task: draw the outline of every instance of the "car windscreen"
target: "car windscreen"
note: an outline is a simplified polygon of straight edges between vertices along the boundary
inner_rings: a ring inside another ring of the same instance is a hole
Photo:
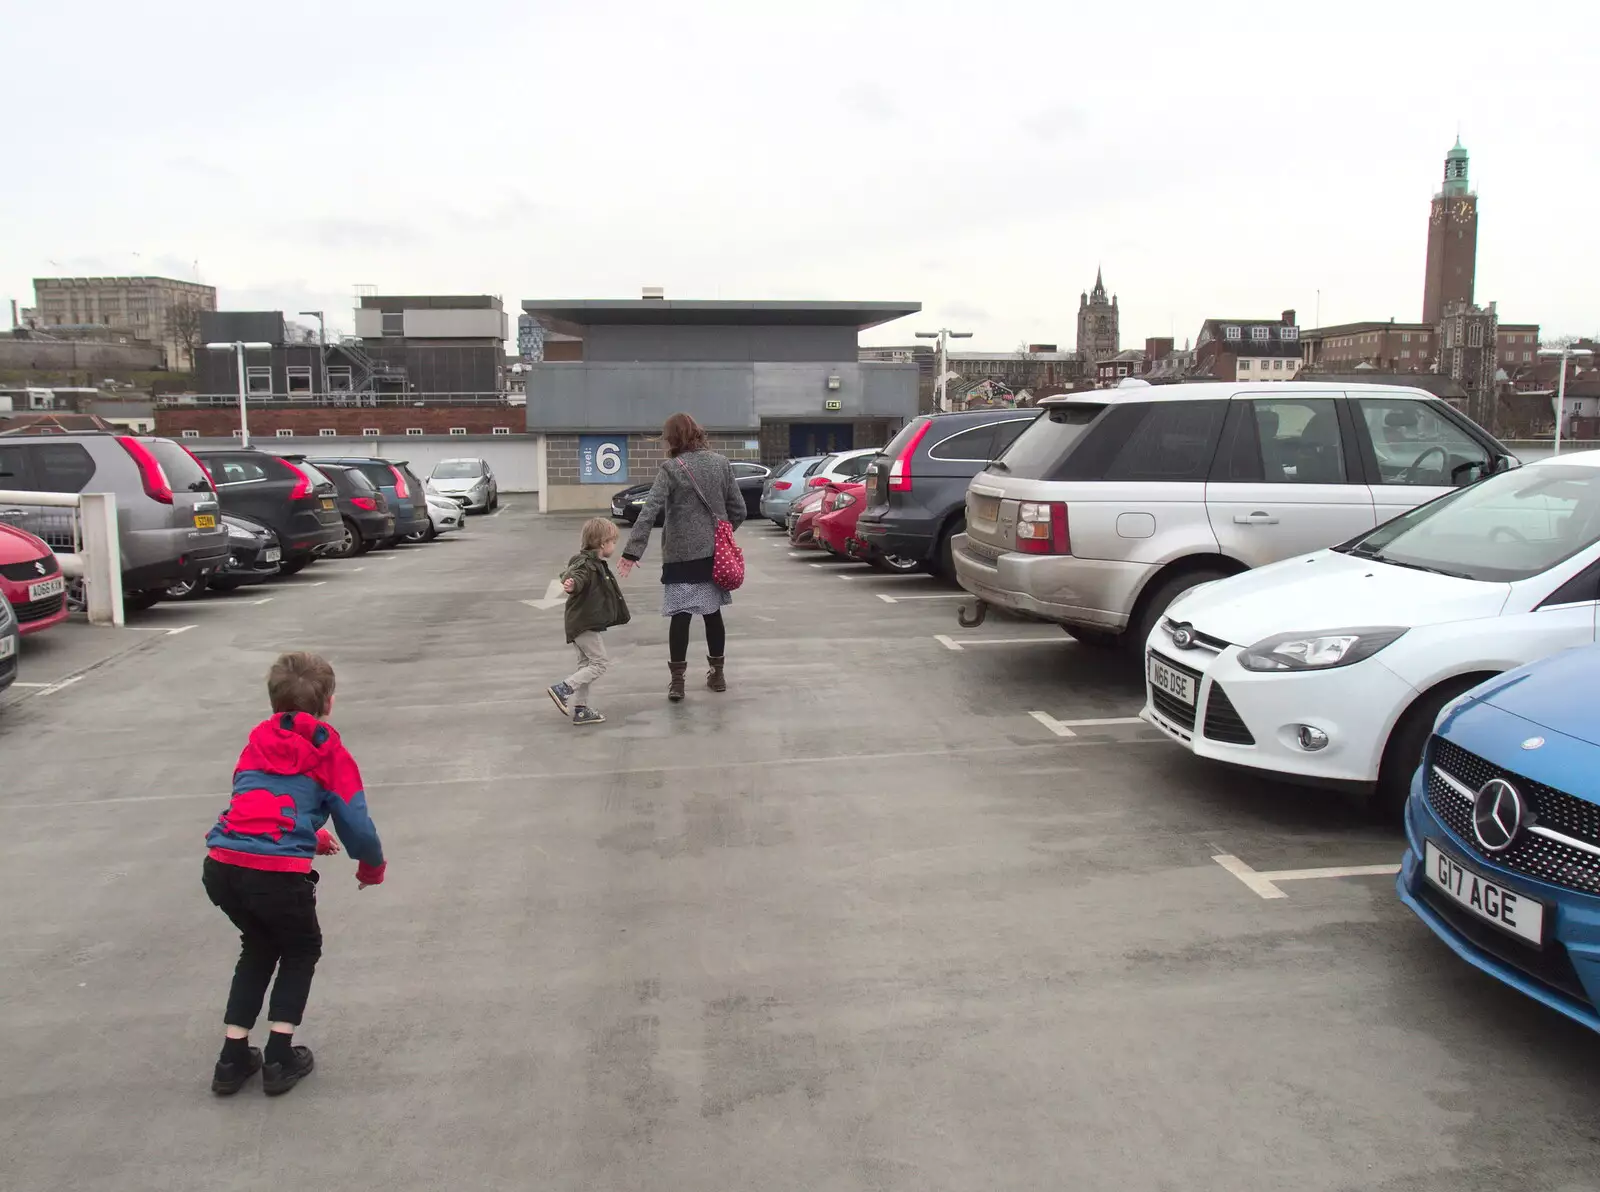
[[[203,493],[212,491],[212,484],[204,469],[188,451],[173,441],[157,438],[139,440],[147,447],[160,464],[173,490],[177,492],[188,492]]]
[[[442,461],[435,465],[431,473],[432,479],[467,479],[476,478],[482,475],[482,463],[477,460],[464,459]]]
[[[1558,464],[1541,464],[1496,475],[1410,511],[1336,549],[1358,557],[1485,582],[1512,582],[1536,576],[1600,540],[1600,469]]]
[[[1005,475],[1028,479],[1048,480],[1057,479],[1057,472],[1087,429],[1106,408],[1103,404],[1072,402],[1046,406],[1044,413],[1017,437],[991,468]]]

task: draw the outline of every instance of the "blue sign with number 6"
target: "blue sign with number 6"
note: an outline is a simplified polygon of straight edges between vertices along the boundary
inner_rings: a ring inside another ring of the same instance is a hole
[[[579,478],[581,483],[592,484],[626,483],[628,479],[628,449],[626,436],[579,435]]]

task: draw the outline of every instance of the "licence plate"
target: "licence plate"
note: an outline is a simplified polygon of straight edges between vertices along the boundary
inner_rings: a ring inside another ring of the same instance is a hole
[[[196,514],[193,519],[195,528],[200,529],[212,529],[216,528],[217,524],[216,516],[211,514]]]
[[[16,652],[16,638],[12,635],[8,635],[0,638],[0,659],[11,658]]]
[[[969,502],[972,519],[988,522],[993,522],[998,519],[1000,504],[999,498],[977,494],[969,494]]]
[[[265,548],[263,555],[264,561],[269,562],[279,562],[281,559],[281,548],[275,547]]]
[[[1536,945],[1542,944],[1544,905],[1498,885],[1455,860],[1428,840],[1425,844],[1425,876],[1430,883],[1458,904],[1486,922]]]
[[[335,500],[328,498],[321,498],[321,507],[325,510],[333,510],[335,507]]]
[[[1163,663],[1153,653],[1148,656],[1148,679],[1153,689],[1158,690],[1187,705],[1193,707],[1196,702],[1196,682],[1191,677]]]
[[[30,585],[28,589],[28,600],[32,602],[55,596],[65,592],[65,582],[64,577],[58,576],[41,582]]]

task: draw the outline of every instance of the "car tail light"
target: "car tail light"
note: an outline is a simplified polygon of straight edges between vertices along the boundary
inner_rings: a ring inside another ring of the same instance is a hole
[[[172,504],[174,497],[170,482],[160,463],[147,447],[133,436],[118,436],[117,440],[135,462],[140,472],[142,485],[147,496],[163,503]]]
[[[290,494],[290,501],[297,501],[311,496],[313,489],[312,483],[307,473],[289,461],[280,459],[279,463],[291,472],[295,479],[295,484]]]
[[[912,487],[911,460],[921,440],[932,425],[932,421],[925,421],[914,433],[897,457],[891,462],[889,476],[889,491],[894,492],[910,492]]]
[[[825,475],[820,475],[811,478],[808,482],[808,487],[815,488],[823,487],[830,483],[829,478]]]
[[[833,504],[832,509],[836,511],[844,509],[849,507],[856,503],[857,497],[850,493],[845,492],[838,495]]]
[[[364,496],[357,496],[350,498],[351,504],[360,509],[367,511],[376,511],[377,507],[377,503],[375,498]]]
[[[1017,549],[1023,553],[1067,555],[1071,553],[1067,505],[1062,502],[1022,502],[1019,507],[1016,534]]]
[[[790,481],[775,481],[772,486],[773,489],[778,490],[787,490],[793,486]]]
[[[404,500],[409,500],[410,496],[408,486],[402,473],[398,468],[391,466],[390,470],[394,477],[396,485],[396,493],[398,498]]]

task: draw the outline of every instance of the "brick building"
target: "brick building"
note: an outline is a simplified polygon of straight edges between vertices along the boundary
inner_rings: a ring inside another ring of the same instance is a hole
[[[1295,311],[1289,308],[1276,320],[1216,318],[1206,319],[1195,342],[1194,379],[1237,381],[1282,381],[1294,379],[1302,366],[1300,329],[1295,320]]]
[[[1430,327],[1438,325],[1447,307],[1456,304],[1473,305],[1475,283],[1475,259],[1478,229],[1476,196],[1471,189],[1468,177],[1468,154],[1458,138],[1455,145],[1446,155],[1442,188],[1433,198],[1430,209],[1422,322]]]

